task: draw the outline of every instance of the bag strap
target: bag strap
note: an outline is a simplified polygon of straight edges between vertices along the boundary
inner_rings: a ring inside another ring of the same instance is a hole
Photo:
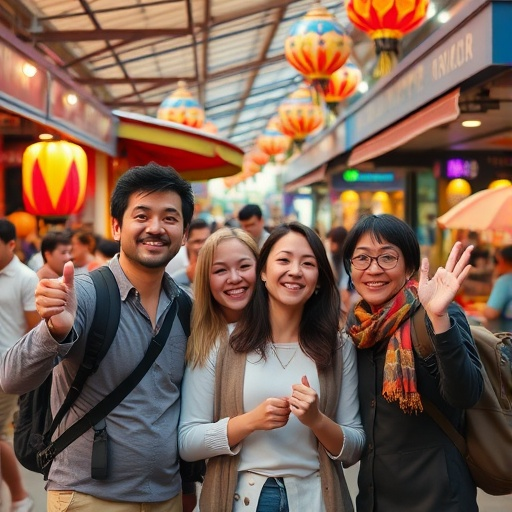
[[[174,300],[166,316],[162,326],[158,334],[152,338],[151,342],[142,360],[129,376],[123,380],[119,386],[115,389],[61,435],[46,448],[37,455],[39,467],[43,470],[50,464],[55,457],[89,429],[103,419],[116,407],[121,403],[124,399],[136,386],[145,375],[156,359],[165,345],[169,336],[177,311],[178,301]]]
[[[44,434],[46,440],[50,440],[60,423],[80,394],[88,377],[97,370],[99,364],[108,351],[117,331],[120,317],[121,302],[118,285],[112,272],[107,266],[102,266],[90,273],[96,292],[96,302],[95,311],[91,327],[89,331],[83,359],[63,403],[54,418],[50,427]]]
[[[421,396],[421,399],[424,409],[444,432],[456,447],[464,458],[467,454],[467,447],[465,439],[436,405],[425,397]],[[412,344],[419,355],[424,359],[433,354],[435,350],[427,330],[425,320],[425,310],[421,305],[412,318],[411,327]]]
[[[177,298],[178,300],[178,317],[182,326],[184,331],[187,338],[190,336],[190,321],[191,317],[192,301],[188,294],[180,288],[180,292]]]

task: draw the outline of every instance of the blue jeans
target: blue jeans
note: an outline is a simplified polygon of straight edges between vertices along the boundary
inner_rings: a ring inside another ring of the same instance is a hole
[[[274,478],[272,477],[267,479],[261,491],[256,512],[289,512],[288,502],[287,498],[286,489],[282,478]]]

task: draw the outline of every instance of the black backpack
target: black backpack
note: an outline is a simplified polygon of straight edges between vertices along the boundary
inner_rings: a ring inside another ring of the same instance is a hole
[[[41,465],[40,453],[47,452],[47,448],[56,429],[80,393],[88,377],[97,370],[98,366],[110,347],[118,328],[121,304],[118,286],[112,273],[108,267],[103,266],[90,273],[96,290],[96,309],[87,340],[84,357],[66,397],[56,416],[52,418],[50,404],[52,372],[38,388],[20,396],[19,401],[19,412],[15,422],[13,443],[16,456],[20,463],[29,470],[47,475],[51,464]],[[190,333],[190,321],[191,299],[182,291],[178,297],[178,316],[187,337]],[[204,468],[187,468],[196,478],[197,482],[204,473]],[[80,434],[70,436],[70,428],[57,439],[68,437],[67,444],[73,442]],[[45,454],[50,457],[50,463],[56,453]]]

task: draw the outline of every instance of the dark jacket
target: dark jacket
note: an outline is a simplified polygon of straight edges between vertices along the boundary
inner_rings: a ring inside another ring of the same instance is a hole
[[[479,510],[476,503],[476,488],[465,463],[458,450],[427,413],[408,414],[401,411],[397,402],[388,402],[382,395],[384,361],[388,340],[384,340],[371,348],[358,350],[359,392],[362,421],[367,437],[367,444],[362,457],[358,482],[357,511],[362,512],[470,512]],[[427,326],[436,348],[437,353],[424,360],[415,354],[415,364],[419,394],[436,404],[458,429],[462,431],[464,426],[464,409],[474,405],[480,397],[483,386],[481,366],[465,315],[457,305],[453,304],[449,309],[451,328],[445,333],[434,335],[426,316]]]

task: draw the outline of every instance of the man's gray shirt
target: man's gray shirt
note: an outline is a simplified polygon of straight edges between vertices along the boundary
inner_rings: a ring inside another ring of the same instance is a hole
[[[108,416],[106,421],[109,440],[109,477],[105,480],[91,480],[91,456],[94,431],[90,429],[59,455],[53,461],[47,485],[47,490],[74,490],[108,500],[143,502],[160,502],[177,496],[181,489],[177,456],[177,430],[180,407],[180,388],[185,366],[184,359],[187,338],[177,316],[168,341],[151,368],[132,392]],[[57,343],[50,334],[45,322],[41,323],[7,352],[1,362],[0,383],[5,392],[19,394],[25,393],[41,384],[54,366],[56,360],[60,361],[53,372],[52,409],[54,415],[63,401],[83,356],[86,338],[93,319],[96,300],[94,286],[88,274],[75,277],[78,308],[73,331],[63,343]],[[120,267],[118,257],[109,264],[119,286],[121,297],[121,314],[119,328],[110,348],[95,374],[90,376],[77,400],[57,431],[57,435],[74,423],[121,383],[142,360],[152,338],[159,330],[169,308],[179,291],[170,277],[164,273],[157,314],[157,326],[154,333],[150,319],[141,304],[139,295]]]

